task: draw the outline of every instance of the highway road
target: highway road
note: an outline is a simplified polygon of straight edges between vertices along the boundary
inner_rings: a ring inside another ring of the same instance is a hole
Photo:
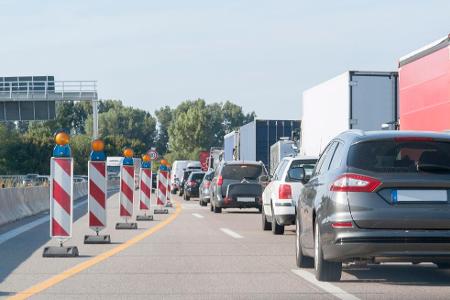
[[[59,298],[121,299],[128,298],[177,299],[427,299],[448,299],[450,294],[450,271],[441,271],[431,264],[386,264],[364,268],[346,268],[341,282],[329,284],[316,281],[311,270],[300,270],[295,267],[294,227],[289,227],[285,235],[277,236],[261,230],[259,213],[255,210],[226,210],[221,214],[213,214],[208,208],[200,207],[196,200],[187,202],[175,197],[176,207],[167,215],[157,215],[154,222],[139,222],[139,230],[114,230],[114,225],[118,220],[118,195],[114,194],[108,199],[108,232],[114,242],[109,245],[83,245],[83,235],[89,233],[85,202],[79,202],[76,209],[73,239],[67,244],[79,246],[80,258],[42,258],[43,247],[57,243],[48,239],[48,222],[35,222],[46,215],[33,217],[0,228],[0,297],[14,297],[18,299],[31,296],[38,299]],[[37,225],[28,230],[25,226],[32,223]]]

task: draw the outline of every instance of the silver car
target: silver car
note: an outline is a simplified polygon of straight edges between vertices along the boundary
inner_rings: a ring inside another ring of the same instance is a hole
[[[200,196],[199,202],[200,206],[206,206],[208,205],[206,204],[210,202],[210,195],[211,193],[210,188],[211,182],[214,176],[214,170],[209,170],[205,175],[199,189],[199,198]]]
[[[305,185],[298,201],[296,250],[297,266],[302,267],[314,267],[317,279],[323,281],[337,281],[341,278],[342,263],[355,261],[368,263],[389,262],[433,262],[440,268],[450,268],[450,135],[446,134],[419,132],[384,131],[376,132],[348,131],[338,136],[329,143],[320,158],[309,182]]]

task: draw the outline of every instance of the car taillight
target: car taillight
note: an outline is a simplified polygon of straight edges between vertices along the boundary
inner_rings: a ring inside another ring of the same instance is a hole
[[[204,185],[205,188],[209,188],[210,186],[210,182],[208,181],[206,181]]]
[[[292,199],[292,190],[290,185],[288,184],[281,184],[279,187],[279,199]]]
[[[348,173],[341,176],[333,183],[330,189],[331,191],[340,192],[372,192],[381,185],[381,181],[371,177],[352,173]]]
[[[351,222],[335,222],[331,224],[332,228],[351,228],[353,227],[353,223]]]
[[[223,177],[221,176],[219,176],[217,180],[217,184],[218,186],[222,186],[223,184]]]

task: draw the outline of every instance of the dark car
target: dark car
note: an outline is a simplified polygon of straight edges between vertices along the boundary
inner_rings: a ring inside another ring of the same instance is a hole
[[[183,196],[184,192],[185,185],[187,180],[189,176],[193,171],[192,169],[190,170],[185,170],[183,173],[183,179],[181,181],[179,189],[179,196]]]
[[[199,197],[199,189],[205,175],[205,174],[206,173],[202,172],[192,171],[194,172],[191,172],[188,178],[185,183],[184,190],[184,200],[189,201],[191,197],[192,198]]]
[[[215,171],[211,170],[206,173],[204,178],[200,186],[199,196],[200,198],[199,202],[200,206],[207,206],[207,203],[210,202],[210,192],[211,194],[210,188],[211,182],[214,176],[214,172]]]
[[[320,158],[309,182],[305,185],[298,202],[296,250],[297,266],[302,267],[315,267],[317,279],[323,281],[339,281],[341,276],[342,263],[355,261],[369,263],[388,262],[433,262],[440,268],[450,268],[450,135],[444,134],[421,132],[382,131],[376,132],[348,131],[338,136],[329,143]]]
[[[262,206],[262,194],[263,188],[259,178],[262,176],[267,176],[266,168],[262,162],[242,161],[223,162],[217,169],[211,184],[211,211],[217,213],[221,213],[223,208],[258,208],[261,212]]]

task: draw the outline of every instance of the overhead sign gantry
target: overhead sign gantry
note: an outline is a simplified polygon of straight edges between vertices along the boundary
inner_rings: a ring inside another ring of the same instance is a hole
[[[57,101],[88,101],[92,103],[93,107],[93,133],[94,137],[98,136],[98,106],[97,81],[55,81],[53,76],[24,76],[22,77],[0,77],[0,121],[20,121],[43,120],[50,120],[55,118],[56,114],[55,105]]]

